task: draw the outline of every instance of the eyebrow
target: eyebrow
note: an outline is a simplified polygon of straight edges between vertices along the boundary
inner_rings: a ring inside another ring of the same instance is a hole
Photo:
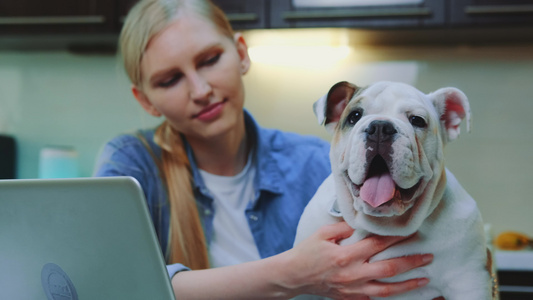
[[[160,80],[160,79],[165,77],[171,74],[177,73],[182,71],[178,68],[174,67],[170,67],[168,68],[156,71],[155,73],[150,76],[149,81],[150,84],[153,84]],[[206,47],[201,51],[194,57],[195,63],[203,57],[205,56],[211,51],[218,48],[222,48],[220,42],[216,42]]]

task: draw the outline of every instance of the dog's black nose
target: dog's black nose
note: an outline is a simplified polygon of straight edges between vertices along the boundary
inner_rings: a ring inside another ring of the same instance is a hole
[[[388,121],[378,120],[371,122],[365,131],[367,133],[368,139],[374,142],[382,142],[390,140],[397,132],[392,123]]]

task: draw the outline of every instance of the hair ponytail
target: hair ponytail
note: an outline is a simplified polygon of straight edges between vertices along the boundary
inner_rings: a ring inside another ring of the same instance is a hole
[[[209,265],[206,242],[191,184],[191,172],[189,160],[185,151],[182,138],[179,133],[175,132],[166,121],[157,128],[155,133],[154,140],[162,149],[161,165],[160,169],[168,194],[168,198],[170,209],[169,248],[168,263],[181,263],[193,269],[204,269],[209,268]]]
[[[160,166],[161,176],[166,187],[170,209],[169,245],[167,259],[168,263],[181,263],[193,269],[209,268],[207,245],[192,188],[190,164],[184,149],[182,138],[179,133],[172,129],[166,120],[156,131],[154,140],[162,149],[161,159],[156,159]],[[134,85],[140,87],[142,82],[141,61],[151,38],[182,15],[184,11],[192,13],[213,23],[221,33],[232,39],[234,34],[230,24],[224,13],[209,0],[142,0],[135,4],[126,17],[120,36],[120,49],[126,73]]]

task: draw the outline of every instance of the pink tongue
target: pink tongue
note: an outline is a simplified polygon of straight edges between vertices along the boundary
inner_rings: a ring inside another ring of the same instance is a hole
[[[360,193],[360,197],[366,202],[373,207],[377,207],[385,203],[393,198],[395,191],[395,184],[391,177],[389,173],[384,173],[371,177],[366,180],[361,188]]]

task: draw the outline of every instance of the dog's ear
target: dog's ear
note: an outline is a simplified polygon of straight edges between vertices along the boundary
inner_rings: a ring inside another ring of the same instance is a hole
[[[354,94],[358,90],[358,86],[342,80],[331,87],[328,93],[315,102],[313,106],[314,111],[320,125],[325,125],[327,131],[332,133],[335,127],[338,122],[343,111]]]
[[[445,142],[453,141],[460,135],[460,124],[465,119],[467,132],[471,131],[470,130],[471,115],[469,102],[467,97],[461,90],[451,87],[442,88],[428,95],[430,96],[439,116],[444,133]]]

